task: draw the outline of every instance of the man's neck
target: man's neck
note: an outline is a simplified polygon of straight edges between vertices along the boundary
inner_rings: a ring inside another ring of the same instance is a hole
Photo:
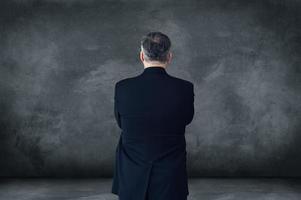
[[[163,64],[159,63],[161,64],[157,63],[151,63],[147,64],[144,64],[144,68],[153,67],[154,66],[159,67],[166,68],[166,64]]]

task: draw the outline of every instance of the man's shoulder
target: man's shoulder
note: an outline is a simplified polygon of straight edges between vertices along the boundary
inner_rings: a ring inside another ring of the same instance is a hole
[[[139,76],[130,77],[122,79],[117,82],[116,83],[116,88],[118,85],[118,87],[122,86],[121,87],[128,84],[132,84],[131,83],[135,85],[137,84],[137,81],[142,81],[138,78],[141,76],[137,75]],[[187,87],[193,87],[193,83],[190,81],[177,77],[170,75],[168,75],[171,80],[172,80],[177,84],[183,85]]]
[[[193,83],[192,82],[178,77],[172,76],[170,74],[170,77],[174,80],[179,83],[187,86],[188,87],[193,87]]]
[[[117,86],[115,87],[121,87],[119,86],[126,85],[128,83],[132,82],[133,81],[138,77],[136,76],[134,77],[130,77],[122,79],[118,81],[117,81],[115,85]]]

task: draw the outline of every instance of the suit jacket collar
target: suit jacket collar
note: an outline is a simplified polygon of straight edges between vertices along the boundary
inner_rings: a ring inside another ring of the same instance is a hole
[[[165,69],[165,68],[158,66],[149,66],[151,67],[144,68],[143,74],[154,74],[152,73],[159,74],[167,74],[166,70]]]

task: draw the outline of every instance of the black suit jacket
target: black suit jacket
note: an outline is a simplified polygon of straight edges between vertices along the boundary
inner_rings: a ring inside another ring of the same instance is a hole
[[[115,86],[114,99],[114,112],[117,123],[122,131],[116,150],[116,154],[114,174],[111,192],[118,195],[121,200],[144,200],[148,198],[159,200],[181,200],[186,199],[189,193],[186,166],[186,152],[185,129],[188,124],[192,121],[194,114],[194,88],[191,82],[169,75],[164,68],[157,66],[153,66],[144,69],[143,73],[135,77],[127,78],[117,82]]]

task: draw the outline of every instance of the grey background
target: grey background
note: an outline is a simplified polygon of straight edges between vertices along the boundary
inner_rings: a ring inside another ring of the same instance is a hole
[[[113,114],[113,91],[115,82],[121,79],[137,75],[142,72],[143,66],[138,57],[140,37],[150,31],[161,31],[171,37],[174,59],[166,71],[170,74],[193,82],[195,86],[195,118],[186,130],[188,158],[187,164],[189,176],[292,176],[296,177],[301,175],[301,78],[300,74],[301,36],[301,2],[296,0],[276,1],[262,0],[258,1],[216,0],[178,2],[163,0],[149,1],[143,0],[135,1],[49,0],[39,1],[13,0],[0,2],[0,176],[104,176],[111,177],[113,172],[115,151],[120,133]]]

